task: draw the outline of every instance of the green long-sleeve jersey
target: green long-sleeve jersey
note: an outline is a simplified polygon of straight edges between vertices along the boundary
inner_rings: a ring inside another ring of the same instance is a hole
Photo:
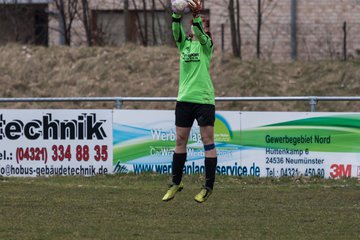
[[[197,17],[193,18],[193,25],[194,33],[197,39],[198,40],[193,40],[185,35],[181,22],[181,16],[173,12],[172,19],[172,30],[177,46],[180,51],[180,70],[179,87],[177,100],[179,101],[204,104],[211,104],[215,105],[215,96],[213,84],[210,75],[209,69],[213,51],[213,44],[211,39],[204,31],[201,18]]]

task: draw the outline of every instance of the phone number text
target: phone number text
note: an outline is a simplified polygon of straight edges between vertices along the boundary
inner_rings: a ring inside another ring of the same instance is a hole
[[[46,163],[50,160],[55,162],[58,161],[60,162],[65,161],[88,161],[92,159],[96,161],[107,161],[109,156],[108,151],[108,145],[95,145],[94,147],[90,147],[87,145],[75,145],[77,146],[69,145],[52,145],[49,149],[45,147],[18,147],[16,150],[16,160],[18,164],[23,161],[42,161]]]

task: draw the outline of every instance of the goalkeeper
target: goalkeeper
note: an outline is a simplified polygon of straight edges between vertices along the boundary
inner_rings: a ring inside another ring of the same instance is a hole
[[[180,52],[180,75],[178,95],[175,112],[176,138],[176,144],[172,164],[172,183],[162,200],[168,201],[174,198],[175,194],[183,189],[182,177],[183,169],[187,156],[187,150],[186,148],[191,128],[195,119],[200,127],[200,131],[205,153],[205,183],[200,192],[195,197],[195,201],[201,203],[207,200],[212,192],[214,184],[217,161],[217,155],[214,140],[215,102],[215,97],[213,84],[209,72],[209,67],[213,52],[214,47],[207,25],[205,30],[200,15],[201,5],[200,0],[188,0],[189,7],[191,8],[193,14],[192,27],[192,34],[186,37],[181,22],[181,15],[174,13],[172,15],[172,29],[176,44]]]

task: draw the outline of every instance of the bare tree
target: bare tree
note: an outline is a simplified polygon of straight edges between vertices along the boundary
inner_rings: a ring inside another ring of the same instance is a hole
[[[239,0],[236,0],[236,7],[234,0],[229,0],[228,7],[230,23],[231,37],[233,56],[241,58],[241,41],[240,22],[240,5]]]
[[[124,30],[125,42],[129,42],[130,41],[129,30],[129,0],[124,0]]]
[[[147,11],[147,7],[146,0],[141,1],[143,2],[143,8],[144,24],[144,46],[147,46],[148,44],[148,24]]]
[[[136,20],[137,24],[137,29],[139,33],[142,45],[146,47],[148,43],[147,38],[148,35],[146,13],[146,5],[145,0],[143,0],[144,19],[144,23],[145,27],[142,27],[142,23],[139,12],[141,12],[140,11],[136,3],[136,0],[132,0],[132,1],[135,11]]]
[[[242,58],[241,46],[242,46],[241,34],[240,21],[240,1],[238,0],[236,0],[237,18],[236,16],[237,24],[236,22],[237,30],[236,28],[237,36],[237,41],[239,52],[239,57]]]
[[[92,46],[93,44],[93,36],[92,27],[90,23],[91,21],[91,9],[90,11],[88,0],[81,0],[82,8],[82,14],[80,17],[81,20],[83,24],[86,35],[86,41],[88,46]]]
[[[275,0],[257,0],[256,2],[252,0],[244,0],[247,6],[251,9],[254,14],[255,17],[256,27],[253,26],[253,21],[244,18],[240,16],[240,17],[242,21],[246,26],[249,29],[254,33],[256,39],[256,43],[255,47],[256,51],[256,56],[257,58],[261,58],[262,54],[261,47],[262,47],[261,42],[262,30],[267,26],[266,22],[268,17],[270,17],[277,6],[279,1]],[[271,31],[271,28],[266,30]]]
[[[59,30],[60,34],[62,34],[64,38],[64,44],[70,46],[71,44],[71,34],[73,22],[75,18],[78,13],[78,0],[70,0],[66,1],[62,0],[54,0],[55,5],[57,10],[60,17],[59,22],[60,20],[61,27]]]
[[[240,57],[240,51],[239,46],[237,40],[235,17],[235,13],[234,0],[229,0],[229,4],[228,6],[230,23],[231,33],[231,39],[233,55],[236,57]]]
[[[156,12],[155,0],[152,0],[151,15],[152,27],[151,25],[152,29],[152,33],[153,45],[156,45],[157,43],[156,28],[155,19],[156,21],[155,10]]]
[[[173,40],[171,26],[171,12],[172,14],[171,5],[171,0],[159,0],[160,4],[162,5],[164,10],[166,14],[165,17],[166,19],[165,24],[166,22],[166,27],[164,36],[165,43],[170,46],[175,46],[175,44]]]
[[[261,52],[260,46],[261,47],[260,43],[261,39],[261,35],[262,19],[262,5],[261,0],[258,0],[257,7],[257,23],[256,46],[256,55],[259,60]]]

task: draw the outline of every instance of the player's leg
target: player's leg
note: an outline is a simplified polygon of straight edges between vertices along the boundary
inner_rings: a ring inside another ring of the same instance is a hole
[[[211,105],[204,105],[198,112],[197,120],[200,127],[200,132],[202,140],[204,146],[205,156],[204,165],[205,163],[205,184],[202,189],[200,193],[195,196],[195,200],[201,203],[207,200],[212,192],[214,186],[216,169],[217,163],[217,155],[214,138],[214,133],[215,111],[215,106]]]
[[[176,193],[181,191],[183,188],[182,178],[183,172],[183,168],[187,158],[186,147],[188,140],[189,135],[191,128],[176,127],[176,143],[175,150],[173,155],[172,168],[172,182],[162,200],[164,201],[168,201],[174,198]]]
[[[187,150],[186,148],[191,128],[189,127],[178,127],[177,125],[176,130],[176,144],[173,156],[172,169],[172,183],[176,185],[179,185],[182,179],[183,169],[185,163],[187,158]]]
[[[162,200],[164,201],[168,201],[174,198],[175,194],[183,189],[183,183],[181,182],[183,173],[183,168],[185,164],[187,157],[187,150],[186,148],[190,132],[194,119],[193,114],[192,116],[190,105],[186,103],[177,102],[175,113],[175,117],[176,119],[175,123],[176,127],[176,143],[174,152],[173,156],[172,167],[172,181],[167,192]]]

